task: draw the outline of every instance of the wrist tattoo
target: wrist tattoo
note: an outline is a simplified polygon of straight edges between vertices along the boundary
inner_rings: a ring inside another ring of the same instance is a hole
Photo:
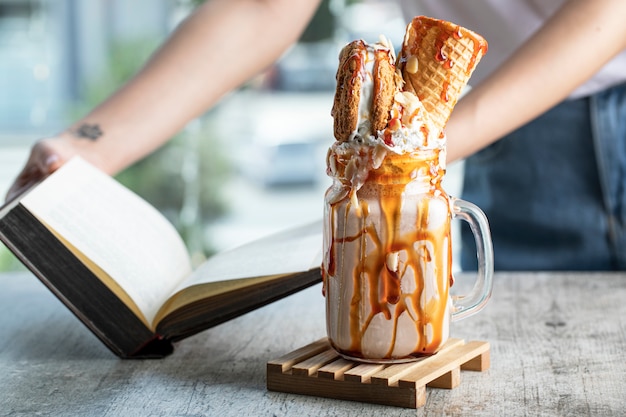
[[[74,133],[76,137],[81,138],[87,139],[93,141],[94,141],[103,135],[103,131],[98,124],[88,124],[86,123],[81,125],[76,129]]]

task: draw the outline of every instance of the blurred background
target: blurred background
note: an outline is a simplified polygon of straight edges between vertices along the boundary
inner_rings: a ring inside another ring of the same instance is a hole
[[[300,40],[275,65],[223,99],[220,104],[192,122],[163,148],[118,175],[118,179],[162,211],[181,233],[196,264],[213,253],[273,232],[321,218],[324,192],[331,181],[325,176],[325,152],[333,140],[331,110],[339,49],[349,41],[360,38],[373,43],[384,33],[397,49],[401,44],[406,23],[395,3],[382,0],[325,0]],[[202,0],[0,0],[0,194],[2,201],[9,186],[25,162],[30,147],[36,139],[54,134],[104,99],[133,74],[176,26]],[[450,166],[445,187],[450,195],[458,195],[460,186],[460,166]],[[0,270],[22,268],[5,247],[0,244]]]

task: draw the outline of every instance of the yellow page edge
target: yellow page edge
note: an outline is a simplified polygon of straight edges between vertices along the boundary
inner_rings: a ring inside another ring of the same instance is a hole
[[[55,230],[47,224],[39,219],[50,232],[69,249],[71,253],[75,256],[113,293],[141,320],[144,325],[152,331],[155,331],[154,327],[148,322],[144,315],[133,300],[123,288],[107,273],[68,241]]]

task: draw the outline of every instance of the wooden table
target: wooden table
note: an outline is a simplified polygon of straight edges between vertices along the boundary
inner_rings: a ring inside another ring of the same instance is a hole
[[[428,388],[426,406],[416,410],[272,392],[265,388],[266,362],[325,336],[324,309],[320,286],[316,286],[269,306],[180,342],[172,356],[162,360],[121,360],[114,356],[33,276],[25,273],[0,274],[0,415],[109,416],[242,416],[319,416],[330,415],[353,416],[379,415],[470,416],[476,415],[495,416],[626,416],[626,274],[548,273],[496,274],[493,297],[486,309],[475,316],[454,324],[451,335],[469,340],[488,340],[491,344],[491,368],[485,372],[463,372],[460,386],[451,390]]]

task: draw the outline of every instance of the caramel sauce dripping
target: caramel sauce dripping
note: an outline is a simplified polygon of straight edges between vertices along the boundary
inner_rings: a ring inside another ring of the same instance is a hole
[[[450,85],[449,76],[448,74],[447,80],[443,82],[442,87],[441,95],[440,97],[442,101],[447,102],[450,100],[449,95],[449,91]]]
[[[488,45],[486,41],[482,39],[473,39],[474,47],[474,52],[471,57],[469,63],[468,68],[472,69],[475,67],[479,54],[484,55],[486,54],[488,49]]]
[[[438,349],[444,337],[442,332],[446,311],[446,304],[429,302],[426,306],[421,306],[424,279],[422,265],[435,261],[435,268],[438,274],[448,271],[449,277],[436,277],[438,295],[447,300],[451,276],[451,261],[448,255],[445,260],[441,254],[431,252],[431,248],[443,248],[445,239],[450,246],[449,221],[444,223],[445,230],[428,230],[429,208],[429,199],[436,195],[445,196],[440,184],[443,173],[434,158],[417,162],[413,169],[390,173],[386,170],[373,170],[368,178],[367,185],[357,192],[359,206],[354,208],[351,201],[342,200],[331,206],[330,225],[333,234],[327,255],[329,275],[338,274],[351,277],[354,292],[350,301],[349,315],[350,349],[341,349],[348,355],[360,357],[363,337],[375,316],[382,313],[386,320],[393,321],[393,333],[387,357],[391,357],[396,342],[399,318],[405,311],[417,308],[416,330],[420,335],[420,341],[414,350],[415,354],[432,354]],[[427,196],[418,202],[416,224],[408,231],[399,229],[405,201],[406,186],[416,178],[418,172],[425,176],[420,181],[431,182]],[[357,242],[359,248],[358,259],[352,271],[336,271],[337,264],[345,265],[343,257],[355,254],[340,253],[346,242]],[[357,234],[347,235],[345,230],[336,230],[340,217],[344,226],[351,223],[355,208],[361,212]],[[402,293],[401,278],[408,272],[413,272],[417,288],[409,293]],[[407,256],[395,271],[389,268],[386,259],[388,253],[401,253]],[[381,220],[377,221],[371,219],[371,204],[378,200]],[[365,296],[370,311],[364,316],[363,306]],[[430,323],[433,333],[426,338],[426,327]],[[366,198],[371,190],[375,190],[376,198]],[[419,249],[413,246],[420,241]],[[335,258],[342,258],[339,264]],[[378,229],[372,224],[378,224]]]
[[[420,130],[424,138],[423,143],[424,146],[427,146],[428,139],[430,132],[428,127],[424,124],[420,127]]]
[[[458,40],[462,38],[463,36],[462,32],[461,27],[457,25],[456,28],[456,30],[452,32],[453,37]]]

